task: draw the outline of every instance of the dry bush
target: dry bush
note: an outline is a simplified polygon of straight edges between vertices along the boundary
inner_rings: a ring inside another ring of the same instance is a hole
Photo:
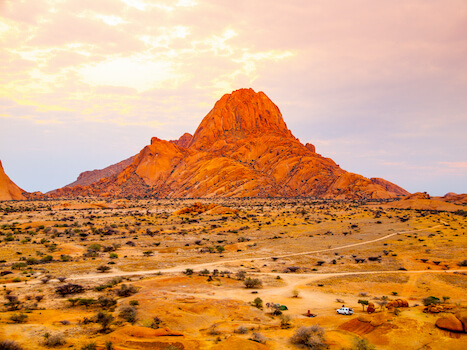
[[[70,294],[75,294],[84,292],[84,287],[80,285],[69,283],[60,286],[55,289],[56,293],[61,294],[59,295],[64,296]]]
[[[134,324],[135,323],[137,319],[136,318],[137,311],[135,307],[131,306],[127,306],[122,308],[119,314],[119,317],[132,324]]]
[[[262,282],[261,280],[256,278],[252,278],[248,277],[244,282],[245,287],[250,289],[257,288],[261,288],[262,286]]]
[[[253,332],[251,336],[250,340],[263,344],[265,344],[267,339],[266,338],[265,336],[260,333],[256,332]]]
[[[125,284],[122,284],[120,288],[120,289],[115,290],[116,294],[119,296],[123,297],[127,297],[137,293],[138,289],[132,285],[129,286]]]
[[[216,324],[212,324],[209,329],[208,334],[211,335],[219,335],[222,333],[217,329],[218,325],[218,324],[214,323]]]
[[[44,337],[45,337],[44,345],[48,347],[55,347],[59,346],[64,345],[66,341],[65,340],[63,335],[59,333],[49,335],[49,333],[46,333]]]
[[[81,347],[81,350],[96,350],[97,348],[97,346],[95,342],[91,342],[86,344]]]
[[[9,340],[3,340],[5,341],[0,341],[0,350],[23,350],[23,348],[17,343],[13,341]]]
[[[326,349],[327,347],[325,340],[325,332],[323,328],[318,325],[311,325],[313,326],[299,328],[290,339],[291,343],[297,345],[310,349],[317,350]]]
[[[246,334],[248,332],[248,328],[244,326],[239,326],[238,328],[234,330],[234,333],[242,334]]]
[[[376,347],[370,343],[365,339],[361,338],[363,339],[358,339],[354,340],[353,346],[347,350],[376,350]]]
[[[21,313],[19,314],[15,314],[11,315],[9,319],[13,322],[16,323],[23,323],[27,321],[28,315]]]

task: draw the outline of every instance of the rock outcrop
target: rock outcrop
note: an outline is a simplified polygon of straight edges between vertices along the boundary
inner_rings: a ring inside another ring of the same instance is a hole
[[[405,196],[410,195],[410,193],[404,189],[397,185],[384,179],[380,178],[370,178],[373,183],[381,186],[390,192],[395,193],[400,196]]]
[[[194,135],[184,134],[179,140],[166,141],[153,137],[150,145],[146,146],[132,161],[127,167],[117,174],[99,180],[91,185],[70,187],[55,190],[50,197],[100,196],[140,197],[146,196],[180,198],[239,197],[284,197],[307,196],[322,198],[353,199],[367,198],[376,199],[398,197],[401,193],[398,187],[384,186],[360,175],[347,172],[339,167],[335,162],[316,153],[313,144],[303,145],[288,129],[277,106],[262,92],[257,93],[250,89],[242,89],[223,96],[201,122]]]
[[[21,200],[26,199],[24,195],[25,191],[20,188],[8,177],[4,171],[1,161],[0,162],[0,200]]]
[[[193,138],[193,136],[192,135],[188,133],[184,133],[178,140],[174,140],[168,141],[180,147],[184,147],[185,148],[189,146]]]
[[[387,305],[386,306],[389,311],[389,309],[398,308],[404,308],[409,307],[408,301],[404,299],[397,299],[395,300],[389,301]]]
[[[87,186],[96,182],[102,179],[119,173],[125,168],[133,162],[134,156],[117,163],[102,169],[90,171],[86,171],[82,173],[78,176],[77,180],[65,186],[66,187],[83,186]]]
[[[425,192],[418,192],[409,195],[400,200],[385,204],[380,205],[383,207],[405,209],[428,210],[445,211],[449,211],[454,212],[460,210],[465,210],[464,206],[447,202],[439,197],[430,197],[430,195]]]

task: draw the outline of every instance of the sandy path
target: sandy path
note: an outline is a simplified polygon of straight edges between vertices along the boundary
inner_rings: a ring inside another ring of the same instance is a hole
[[[349,244],[331,248],[295,253],[280,255],[270,255],[253,258],[243,258],[196,264],[181,265],[169,268],[153,270],[145,270],[125,272],[119,271],[102,274],[103,273],[92,273],[84,275],[72,276],[68,276],[67,281],[87,280],[129,276],[153,275],[161,273],[179,273],[184,271],[188,268],[193,269],[216,268],[220,269],[225,268],[226,264],[238,263],[246,261],[255,261],[276,258],[283,258],[295,256],[316,254],[329,251],[340,250],[347,248],[370,244],[390,238],[397,235],[402,234],[435,229],[443,225],[436,225],[436,226],[420,229],[401,231],[389,234],[379,238],[362,242]],[[309,278],[308,282],[335,276],[342,276],[355,274],[376,273],[405,273],[409,272],[420,273],[429,271],[371,271],[369,272],[350,272],[319,274],[304,274],[294,275],[294,279],[298,279]],[[276,276],[279,275],[284,278],[287,276],[289,283],[293,285],[291,274],[270,273],[268,274]],[[25,285],[37,284],[42,283],[39,281],[32,281]],[[21,287],[16,283],[11,283],[6,285]],[[53,279],[49,282],[58,282],[58,280]],[[438,272],[435,270],[430,270],[430,272]],[[268,273],[258,273],[265,275]]]

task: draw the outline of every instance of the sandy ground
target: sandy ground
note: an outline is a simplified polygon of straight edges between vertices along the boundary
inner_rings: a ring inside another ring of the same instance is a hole
[[[20,310],[10,312],[5,304],[0,314],[0,339],[14,339],[28,349],[44,349],[43,337],[45,333],[63,333],[68,347],[78,348],[90,341],[95,341],[102,349],[106,340],[112,340],[117,350],[154,348],[217,349],[285,349],[296,348],[290,342],[291,335],[301,326],[318,324],[326,330],[326,341],[331,349],[349,348],[355,338],[363,337],[381,349],[461,349],[466,340],[465,335],[440,330],[433,325],[439,316],[422,313],[421,299],[428,296],[447,297],[454,311],[466,308],[467,270],[457,264],[464,259],[467,243],[465,218],[453,214],[367,207],[352,202],[262,201],[224,201],[223,205],[234,208],[238,214],[173,215],[175,211],[192,202],[148,201],[128,202],[125,209],[109,203],[97,206],[87,203],[28,203],[7,212],[0,223],[4,240],[0,245],[0,271],[14,272],[0,277],[0,286],[20,299]],[[84,317],[92,319],[100,306],[71,306],[68,297],[92,298],[96,300],[100,295],[115,298],[118,305],[106,309],[116,317],[109,333],[101,333],[97,323],[83,324]],[[411,307],[397,316],[383,309],[374,315],[379,321],[359,321],[366,314],[357,300],[364,299],[377,303],[382,296],[407,299]],[[271,309],[260,310],[251,305],[255,298],[261,298],[264,303],[279,303],[289,307],[283,314],[290,317],[290,327],[282,328],[280,318],[270,315]],[[87,288],[83,294],[62,298],[55,293],[59,276],[67,277],[67,282],[78,283]],[[129,304],[130,300],[138,301],[135,328],[118,316],[121,309]],[[235,276],[239,270],[263,282],[263,288],[247,289]],[[123,283],[136,286],[139,292],[129,297],[117,297],[115,292]],[[32,258],[40,259],[48,255],[52,256],[52,262],[13,267]],[[24,324],[15,324],[8,318],[20,311],[30,316]],[[147,327],[155,315],[162,320],[160,335]],[[353,316],[336,315],[336,311],[343,303],[356,311]],[[99,292],[93,288],[121,277],[116,285]],[[266,337],[265,345],[250,341],[254,331]],[[108,273],[98,273],[95,268],[103,265],[111,267]],[[101,247],[92,256],[85,256],[92,245]],[[249,328],[246,334],[234,333],[240,325]],[[34,295],[44,295],[45,299],[34,305]],[[231,272],[224,276],[211,274],[216,270]],[[212,277],[198,275],[203,268],[208,270]],[[291,266],[299,267],[297,273],[285,272]],[[318,316],[313,318],[305,317],[307,309]],[[380,257],[380,262],[368,261],[371,256]],[[188,268],[194,270],[193,276],[184,274]],[[364,258],[364,263],[357,263],[354,258]],[[70,257],[71,261],[61,261],[64,255]],[[104,253],[104,247],[115,249]],[[169,335],[172,331],[183,335]]]

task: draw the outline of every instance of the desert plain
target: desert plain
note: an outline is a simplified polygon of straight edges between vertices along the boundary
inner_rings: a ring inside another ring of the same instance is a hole
[[[300,349],[300,342],[294,342],[294,336],[301,329],[315,325],[322,332],[316,348],[357,349],[358,343],[368,349],[465,349],[467,336],[452,317],[465,321],[467,306],[466,248],[467,244],[465,210],[456,212],[394,208],[391,201],[322,200],[310,199],[139,199],[89,199],[68,200],[8,201],[0,203],[0,224],[0,339],[8,339],[27,349],[69,348],[80,349]],[[335,311],[344,305],[353,309],[353,315],[340,315]],[[390,306],[395,299],[407,300],[408,308],[402,305]],[[368,303],[375,305],[375,313],[367,313]],[[437,307],[425,309],[431,299]]]

